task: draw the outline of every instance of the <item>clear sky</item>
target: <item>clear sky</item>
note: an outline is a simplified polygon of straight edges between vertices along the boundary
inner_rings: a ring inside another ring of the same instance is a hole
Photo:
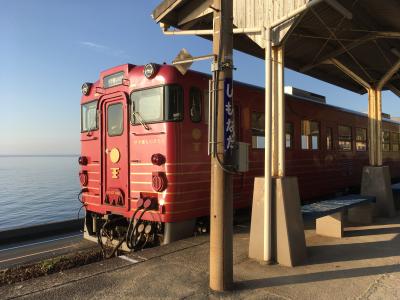
[[[141,65],[149,62],[170,63],[184,46],[193,56],[211,54],[211,43],[198,37],[184,36],[180,37],[164,36],[159,27],[150,16],[153,10],[162,0],[67,0],[0,0],[0,150],[0,154],[79,154],[80,109],[79,105],[81,84],[86,81],[94,82],[98,77],[100,71],[124,63],[130,63]],[[328,103],[364,112],[367,111],[367,98],[288,70],[285,75],[286,85],[291,85],[327,96]],[[235,51],[234,59],[237,70],[234,74],[234,79],[262,86],[264,85],[264,65],[263,61]],[[388,92],[383,95],[383,111],[400,117],[399,98]],[[209,62],[194,63],[191,68],[208,73],[210,69]]]

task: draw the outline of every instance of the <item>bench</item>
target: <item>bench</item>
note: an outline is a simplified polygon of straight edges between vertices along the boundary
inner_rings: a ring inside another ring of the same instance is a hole
[[[375,202],[375,197],[369,196],[364,196],[351,194],[351,195],[342,196],[313,203],[302,206],[301,210],[304,218],[307,219],[316,219],[316,233],[320,235],[339,238],[343,237],[343,212],[347,210],[348,212],[348,220],[353,223],[370,224],[372,221],[372,203]]]

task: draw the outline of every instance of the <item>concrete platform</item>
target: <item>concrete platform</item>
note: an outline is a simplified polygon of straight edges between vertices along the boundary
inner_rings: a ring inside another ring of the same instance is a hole
[[[147,250],[121,258],[116,258],[52,275],[9,286],[0,287],[1,299],[21,297],[25,299],[130,299],[134,298],[145,299],[181,299],[185,298],[194,299],[220,298],[235,299],[390,299],[400,299],[400,215],[390,219],[379,219],[371,226],[345,228],[344,237],[340,239],[317,236],[314,230],[306,230],[308,260],[306,265],[290,268],[277,265],[262,265],[248,258],[249,226],[235,226],[234,249],[234,268],[235,290],[222,294],[214,294],[208,290],[209,245],[207,236],[195,237],[157,248]]]

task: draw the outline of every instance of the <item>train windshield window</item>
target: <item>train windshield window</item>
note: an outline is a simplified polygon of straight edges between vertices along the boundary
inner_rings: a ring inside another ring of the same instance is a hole
[[[339,144],[338,144],[340,152],[341,151],[351,151],[352,149],[352,128],[348,126],[344,126],[340,125],[338,127],[338,140]]]
[[[286,123],[285,126],[285,132],[286,142],[285,142],[287,150],[288,149],[292,149],[293,147],[293,124],[291,123]]]
[[[193,123],[194,122],[200,122],[202,118],[202,106],[201,108],[202,102],[202,94],[200,90],[196,88],[191,88],[190,91],[189,101],[190,105],[190,117]]]
[[[305,150],[318,150],[319,146],[319,123],[314,121],[304,120],[302,120],[302,136],[301,141],[302,149]]]
[[[82,132],[86,132],[96,130],[98,129],[97,120],[97,102],[99,101],[92,101],[81,106],[81,130]]]
[[[386,152],[389,151],[390,151],[390,132],[388,131],[383,131],[382,138],[382,150]]]
[[[165,86],[165,120],[168,121],[179,121],[183,119],[183,91],[181,87],[177,85],[173,85],[169,86]]]
[[[265,117],[264,113],[254,112],[252,114],[252,148],[255,149],[264,149],[265,147],[265,134],[264,130],[265,126]]]
[[[140,120],[136,117],[137,113],[143,120],[143,122],[155,122],[163,120],[163,87],[154,88],[133,92],[131,95],[131,117],[132,123],[138,124]]]
[[[356,150],[359,151],[366,151],[367,149],[367,129],[365,128],[356,128]]]
[[[117,104],[112,104],[108,106],[107,111],[107,127],[108,135],[111,136],[118,136],[122,134],[123,130],[123,107],[122,103],[115,103]]]
[[[399,133],[393,132],[391,134],[391,150],[397,152],[399,151],[399,145],[400,141],[399,137]]]
[[[326,129],[326,149],[328,150],[332,150],[333,131],[332,128],[328,127]]]

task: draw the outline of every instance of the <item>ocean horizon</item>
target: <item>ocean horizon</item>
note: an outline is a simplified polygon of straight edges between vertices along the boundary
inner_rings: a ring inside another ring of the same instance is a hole
[[[54,222],[74,219],[78,217],[78,212],[81,206],[77,197],[80,190],[79,175],[78,154],[20,154],[16,155],[2,154],[0,157],[0,231]],[[84,217],[84,211],[82,208],[80,217]]]

